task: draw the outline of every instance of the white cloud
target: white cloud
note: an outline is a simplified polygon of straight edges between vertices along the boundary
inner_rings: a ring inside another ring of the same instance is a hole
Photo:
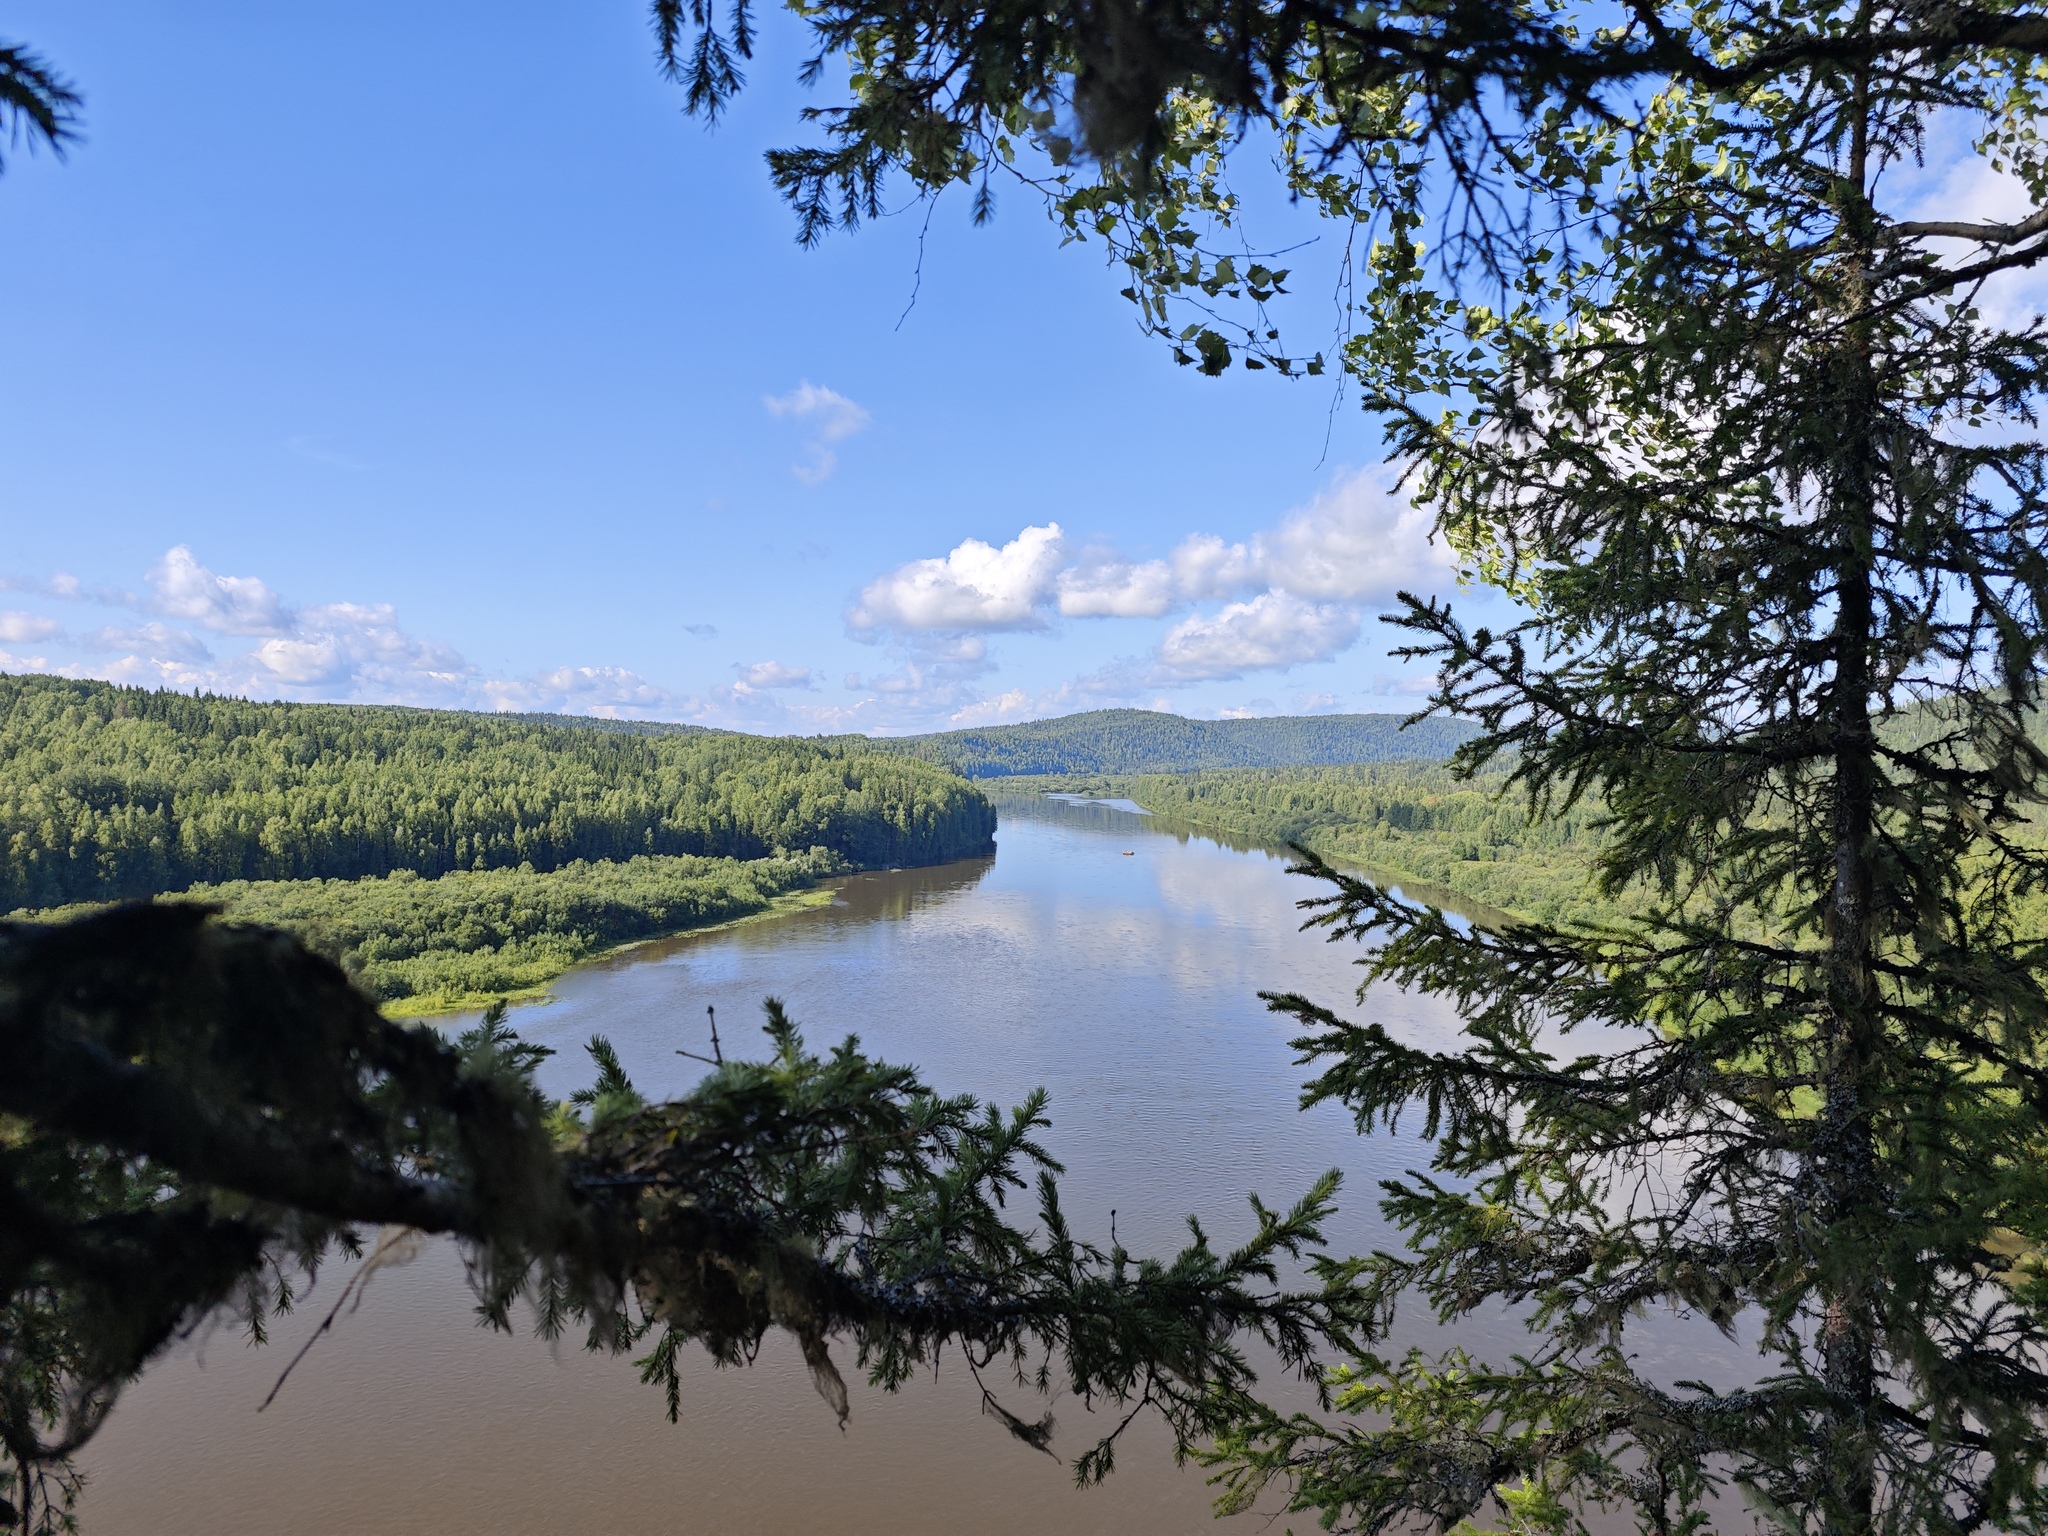
[[[1161,617],[1184,602],[1183,589],[1171,564],[1158,559],[1135,564],[1106,559],[1091,561],[1060,572],[1056,587],[1058,608],[1063,616],[1080,618],[1103,617]]]
[[[816,685],[813,669],[799,668],[772,660],[739,667],[738,687],[751,691],[779,689],[814,689]]]
[[[1393,473],[1383,467],[1342,476],[1307,504],[1245,540],[1232,542],[1210,533],[1189,533],[1166,557],[1134,562],[1098,545],[1074,548],[1057,522],[1028,526],[1003,547],[967,538],[944,556],[913,561],[868,583],[846,616],[855,637],[971,636],[1048,628],[1053,618],[1161,618],[1217,602],[1220,610],[1189,614],[1165,633],[1149,658],[1125,658],[1050,692],[1006,691],[977,698],[958,686],[967,674],[935,679],[926,663],[914,660],[892,679],[869,679],[866,687],[893,686],[922,697],[931,708],[954,707],[953,724],[979,723],[1046,713],[1052,707],[1135,701],[1145,691],[1328,660],[1357,641],[1365,615],[1403,589],[1429,590],[1456,570],[1448,548],[1432,538],[1433,518],[1399,493]]]
[[[977,634],[911,633],[896,636],[890,647],[894,669],[870,675],[849,672],[843,681],[848,690],[867,695],[844,713],[863,728],[892,729],[926,729],[935,721],[971,704],[980,694],[979,680],[995,669],[985,639]]]
[[[1399,496],[1385,471],[1366,471],[1350,477],[1282,521],[1277,529],[1253,539],[1250,564],[1270,586],[1315,601],[1388,602],[1398,590],[1426,584],[1451,573],[1453,566],[1447,547],[1431,540],[1433,516]]]
[[[1165,696],[1144,697],[1151,688],[1144,661],[1125,659],[1036,692],[1014,687],[994,696],[965,699],[948,718],[947,724],[960,727],[1046,717],[1108,707],[1134,707],[1171,713],[1173,703]]]
[[[836,455],[829,446],[861,432],[871,421],[870,413],[856,402],[833,390],[804,381],[785,395],[764,397],[764,405],[773,416],[809,424],[808,459],[792,466],[792,473],[806,485],[816,485],[828,478],[836,467]]]
[[[868,584],[847,619],[855,632],[885,629],[983,631],[1043,628],[1046,622],[1040,611],[1053,593],[1064,553],[1064,534],[1057,523],[1028,527],[1000,550],[977,539],[967,539],[943,557],[914,561]]]
[[[1265,585],[1258,538],[1248,544],[1229,544],[1213,534],[1189,534],[1168,558],[1132,563],[1090,551],[1090,556],[1061,574],[1058,584],[1058,610],[1066,617],[1159,617],[1199,600],[1232,596]]]
[[[978,700],[956,711],[947,722],[956,727],[984,725],[1034,718],[1042,713],[1038,698],[1023,689],[1009,689],[991,698]]]
[[[1057,584],[1059,612],[1068,617],[1158,617],[1196,602],[1277,589],[1317,601],[1388,602],[1398,590],[1439,579],[1453,568],[1446,547],[1431,540],[1432,516],[1399,496],[1385,470],[1367,470],[1344,479],[1274,527],[1235,544],[1211,534],[1190,534],[1167,559],[1133,563],[1094,554],[1060,573]]]
[[[1400,674],[1376,673],[1371,680],[1372,693],[1385,696],[1425,696],[1434,692],[1438,683],[1434,673],[1404,673]]]
[[[222,635],[245,636],[256,643],[217,657],[194,632],[155,619],[136,625],[111,625],[59,642],[87,652],[111,653],[113,659],[89,664],[0,653],[0,667],[102,677],[152,686],[200,687],[255,697],[410,704],[437,707],[695,718],[709,707],[706,701],[666,689],[619,667],[559,667],[523,677],[489,677],[450,645],[408,633],[391,605],[338,602],[293,608],[258,577],[218,577],[181,544],[167,552],[148,574],[149,596],[84,588],[73,577],[45,582],[0,577],[6,588],[36,591],[108,607],[152,609]],[[32,626],[40,634],[58,632],[44,620]]]
[[[0,610],[0,642],[12,643],[32,643],[51,638],[61,633],[62,625],[50,617],[17,610]]]
[[[653,684],[636,672],[620,667],[573,667],[562,666],[523,678],[485,680],[476,689],[498,711],[586,714],[604,718],[628,718],[655,714],[670,715],[699,713],[702,703]]]
[[[2034,202],[2020,178],[1995,168],[1972,144],[1977,127],[1974,113],[1951,112],[1934,116],[1924,147],[1925,166],[1900,165],[1890,183],[1899,216],[1922,220],[1973,223],[2007,223],[2022,219],[2034,211]],[[1988,324],[2020,329],[2034,322],[2048,303],[2048,276],[2037,269],[2017,269],[1993,275],[1971,297]],[[1958,265],[1985,255],[1985,248],[1973,242],[1932,238],[1927,246],[1948,264]]]
[[[187,545],[173,547],[146,575],[154,594],[151,607],[168,617],[187,620],[219,633],[238,635],[282,635],[292,630],[292,617],[277,594],[257,577],[221,577],[199,563]]]
[[[1314,604],[1285,591],[1269,591],[1250,601],[1229,604],[1214,615],[1193,615],[1174,627],[1158,644],[1153,680],[1164,683],[1235,678],[1251,671],[1327,660],[1356,642],[1361,622],[1355,610],[1339,604]]]
[[[415,639],[402,629],[390,604],[366,605],[344,602],[304,609],[292,634],[268,638],[246,657],[249,678],[258,685],[269,683],[300,689],[346,691],[350,696],[409,701],[456,702],[465,696],[478,670],[445,643]]]
[[[1067,618],[1159,618],[1200,603],[1284,595],[1306,603],[1267,604],[1261,615],[1299,614],[1329,603],[1365,606],[1390,602],[1401,588],[1428,587],[1455,569],[1446,547],[1431,538],[1432,517],[1397,493],[1390,472],[1377,468],[1349,475],[1270,529],[1235,543],[1207,533],[1190,534],[1165,558],[1130,562],[1101,547],[1070,551],[1058,523],[1029,526],[1000,550],[977,539],[966,539],[945,556],[914,561],[870,582],[847,617],[853,631],[995,631],[1045,628],[1051,613]],[[1220,615],[1174,631],[1192,636],[1223,622]]]
[[[87,635],[85,643],[96,650],[139,652],[158,658],[182,662],[197,662],[211,659],[212,652],[190,631],[174,628],[159,621],[152,621],[137,627],[104,627]]]

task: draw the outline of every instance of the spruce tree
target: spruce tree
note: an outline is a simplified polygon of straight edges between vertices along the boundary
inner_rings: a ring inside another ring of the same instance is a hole
[[[1252,1404],[1252,1344],[1299,1370],[1356,1324],[1355,1297],[1340,1268],[1313,1259],[1329,1283],[1291,1284],[1333,1207],[1334,1171],[1287,1211],[1258,1205],[1244,1243],[1218,1250],[1197,1226],[1180,1252],[1160,1261],[1097,1246],[1071,1230],[1063,1213],[1041,1091],[1011,1111],[935,1092],[912,1070],[874,1060],[852,1039],[818,1053],[771,998],[763,1057],[714,1048],[705,1077],[674,1101],[649,1102],[601,1036],[589,1042],[596,1080],[561,1104],[543,1098],[533,1076],[546,1051],[512,1034],[501,1002],[458,1040],[387,1021],[336,964],[276,930],[220,922],[198,904],[131,905],[60,923],[0,922],[0,1527],[43,1536],[76,1529],[77,1457],[132,1379],[166,1343],[217,1319],[240,1320],[258,1343],[324,1263],[362,1261],[327,1313],[329,1323],[391,1249],[363,1234],[441,1234],[460,1246],[486,1320],[508,1329],[528,1313],[549,1338],[580,1331],[590,1350],[629,1354],[678,1414],[688,1351],[743,1364],[772,1328],[796,1339],[821,1395],[845,1419],[844,1360],[891,1390],[946,1359],[967,1364],[989,1415],[1031,1446],[1055,1455],[1053,1416],[1026,1419],[1004,1398],[1054,1386],[1125,1413],[1074,1462],[1084,1481],[1109,1473],[1123,1429],[1148,1407],[1187,1445],[1211,1437]]]
[[[1471,929],[1308,861],[1333,887],[1313,919],[1366,945],[1366,978],[1450,996],[1466,1021],[1461,1049],[1426,1051],[1299,995],[1276,995],[1320,1069],[1309,1096],[1348,1105],[1367,1131],[1413,1112],[1432,1139],[1434,1165],[1386,1187],[1407,1249],[1359,1260],[1355,1279],[1383,1334],[1404,1305],[1456,1323],[1503,1302],[1527,1317],[1532,1342],[1513,1359],[1363,1356],[1338,1378],[1346,1417],[1250,1415],[1213,1452],[1233,1503],[1283,1479],[1294,1507],[1364,1532],[1492,1519],[1556,1530],[1619,1502],[1649,1531],[1704,1529],[1743,1496],[1767,1525],[1824,1532],[2034,1530],[2048,1517],[2048,1331],[2043,1331],[2048,1012],[2039,699],[2048,572],[2037,406],[2047,361],[2040,323],[1998,280],[2048,256],[2048,162],[2038,134],[2048,17],[2023,7],[1798,3],[1512,7],[1452,3],[983,7],[848,0],[806,11],[823,47],[855,62],[845,102],[817,111],[828,143],[770,158],[810,237],[870,212],[892,167],[933,190],[1019,165],[1078,239],[1104,241],[1130,272],[1129,297],[1186,364],[1348,374],[1472,578],[1512,596],[1518,616],[1487,630],[1429,594],[1403,599],[1411,652],[1440,668],[1434,707],[1483,722],[1460,766],[1505,765],[1533,815],[1589,804],[1605,819],[1600,889],[1632,898],[1611,923]],[[1327,215],[1352,250],[1347,331],[1332,349],[1290,352],[1265,310],[1288,274],[1243,256],[1232,183],[1273,146],[1286,188]],[[1711,1383],[1647,1375],[1630,1348],[1641,1318],[1666,1308],[1760,1344],[1755,1370]],[[1927,148],[2000,176],[2026,206],[2009,221],[1913,216]]]
[[[1350,141],[1379,165],[1346,183],[1319,164],[1337,120],[1323,101],[1286,124],[1290,170],[1336,217],[1382,223],[1346,364],[1470,573],[1510,593],[1520,613],[1498,632],[1467,628],[1444,601],[1405,597],[1410,652],[1440,667],[1435,707],[1483,722],[1460,766],[1506,761],[1534,816],[1592,799],[1604,815],[1603,894],[1635,893],[1630,921],[1475,932],[1334,871],[1315,920],[1368,944],[1367,978],[1453,997],[1466,1023],[1462,1049],[1426,1052],[1296,994],[1274,997],[1321,1068],[1308,1093],[1347,1104],[1365,1130],[1417,1111],[1434,1142],[1432,1167],[1386,1187],[1407,1249],[1362,1261],[1358,1281],[1386,1328],[1403,1302],[1451,1324],[1501,1302],[1525,1312],[1534,1338],[1514,1359],[1366,1356],[1342,1374],[1339,1403],[1364,1419],[1259,1416],[1215,1451],[1236,1502],[1285,1474],[1294,1504],[1364,1531],[1492,1514],[1528,1528],[1571,1529],[1593,1506],[1632,1505],[1644,1531],[1705,1529],[1743,1495],[1766,1524],[1820,1532],[2031,1530],[2043,1521],[2048,1399],[2040,1253],[2048,1100],[2039,708],[2044,588],[2040,327],[1979,302],[1987,278],[2038,259],[2048,214],[2005,225],[1899,219],[1882,196],[1960,116],[2038,207],[2047,200],[2032,69],[1989,52],[1861,49],[1899,15],[1839,5],[1797,19],[1844,44],[1843,59],[1728,88],[1680,77],[1593,109],[1538,111],[1489,148],[1448,260],[1428,262],[1421,219],[1444,158],[1416,133],[1412,98],[1378,97],[1384,116]],[[1639,1370],[1631,1339],[1645,1315],[1670,1309],[1760,1344],[1755,1371],[1709,1382]],[[1702,53],[1737,60],[1787,14],[1694,11]]]

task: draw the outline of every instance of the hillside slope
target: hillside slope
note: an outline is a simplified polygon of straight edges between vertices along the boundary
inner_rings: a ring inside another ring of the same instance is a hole
[[[1087,712],[1048,720],[873,741],[873,745],[939,764],[972,779],[1043,774],[1166,774],[1222,769],[1327,766],[1443,759],[1479,728],[1463,720],[1432,719],[1401,729],[1404,716],[1391,714],[1333,715],[1209,721],[1144,710],[1120,709]]]
[[[204,883],[376,877],[404,869],[429,878],[452,870],[557,869],[576,861],[683,855],[749,859],[821,848],[851,867],[929,864],[981,853],[991,842],[995,814],[981,793],[940,767],[853,741],[803,741],[707,732],[641,733],[466,713],[362,706],[255,703],[43,676],[0,675],[0,910],[148,896]]]

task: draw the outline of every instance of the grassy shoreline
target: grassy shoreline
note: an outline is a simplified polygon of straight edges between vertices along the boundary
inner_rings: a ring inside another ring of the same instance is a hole
[[[511,991],[470,993],[458,996],[413,997],[381,1005],[383,1014],[395,1020],[428,1020],[481,1010],[500,1000],[513,1005],[547,1000],[555,981],[574,969],[618,956],[646,946],[687,935],[703,935],[730,930],[803,911],[831,905],[836,896],[833,889],[822,883],[772,898],[766,907],[732,918],[678,928],[640,938],[624,940],[568,963],[562,970],[531,985]],[[825,877],[834,882],[844,877]]]
[[[241,882],[194,887],[154,899],[215,904],[229,920],[264,924],[293,932],[346,965],[359,984],[391,1017],[424,1017],[543,995],[555,980],[576,965],[638,944],[800,909],[831,900],[819,882],[854,871],[846,860],[821,847],[802,854],[747,861],[686,856],[642,856],[626,861],[581,861],[544,873],[528,869],[453,872],[428,880],[408,872],[356,880]],[[12,913],[20,920],[57,921],[103,908],[103,903]]]
[[[1420,762],[1343,767],[1208,771],[1170,775],[1043,775],[1008,779],[1002,787],[1022,793],[1070,793],[1131,800],[1167,823],[1278,850],[1298,842],[1334,864],[1358,870],[1411,896],[1493,927],[1518,920],[1595,920],[1613,916],[1629,903],[1599,898],[1590,881],[1598,840],[1591,813],[1532,823],[1515,799],[1501,800],[1497,772],[1472,781],[1454,780],[1445,764]]]

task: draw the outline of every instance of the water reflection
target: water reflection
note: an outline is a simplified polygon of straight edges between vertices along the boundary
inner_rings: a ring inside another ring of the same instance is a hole
[[[564,977],[552,1002],[514,1011],[517,1028],[560,1052],[545,1069],[556,1094],[589,1080],[581,1042],[604,1032],[645,1091],[672,1095],[703,1070],[675,1051],[704,1049],[704,1007],[716,1006],[728,1053],[740,1049],[764,993],[779,994],[818,1044],[855,1031],[881,1057],[915,1063],[936,1086],[1012,1103],[1040,1083],[1049,1088],[1067,1208],[1078,1231],[1100,1242],[1115,1209],[1119,1234],[1140,1251],[1177,1247],[1192,1213],[1224,1244],[1249,1231],[1246,1192],[1285,1202],[1331,1165],[1347,1169],[1349,1196],[1335,1239],[1351,1252],[1395,1243],[1376,1210],[1376,1182],[1426,1160],[1411,1136],[1358,1137],[1341,1109],[1298,1110],[1302,1069],[1256,992],[1277,985],[1345,1004],[1356,987],[1355,950],[1300,933],[1294,903],[1309,890],[1280,856],[1115,808],[1004,800],[995,859],[855,877],[836,884],[831,905],[641,947]],[[795,1353],[773,1340],[755,1370],[722,1373],[697,1360],[674,1427],[627,1362],[477,1331],[452,1253],[439,1247],[408,1269],[381,1275],[260,1419],[252,1410],[315,1316],[289,1321],[266,1352],[220,1337],[151,1368],[93,1447],[86,1530],[99,1536],[374,1531],[433,1533],[777,1533],[828,1526],[842,1533],[1165,1533],[1213,1529],[1201,1473],[1174,1467],[1156,1430],[1142,1428],[1107,1487],[1078,1493],[1062,1467],[1008,1438],[951,1370],[895,1396],[860,1390],[845,1433],[816,1399]],[[1363,1011],[1418,1044],[1448,1044],[1457,1020],[1436,1000],[1388,993]],[[1060,1447],[1071,1455],[1094,1431],[1081,1405],[1056,1400]],[[1500,1318],[1460,1331],[1478,1351],[1512,1348],[1520,1331]],[[1259,1516],[1225,1530],[1265,1531]]]
[[[1291,850],[1232,831],[1145,810],[1130,801],[1004,791],[984,785],[1003,818],[1054,821],[1062,825],[1083,824],[1101,830],[1170,835],[1184,844],[1198,841],[1239,852],[1292,860]],[[1514,919],[1505,911],[1474,901],[1447,887],[1411,879],[1341,858],[1332,858],[1332,865],[1368,876],[1415,904],[1431,906],[1491,929],[1513,924]]]

